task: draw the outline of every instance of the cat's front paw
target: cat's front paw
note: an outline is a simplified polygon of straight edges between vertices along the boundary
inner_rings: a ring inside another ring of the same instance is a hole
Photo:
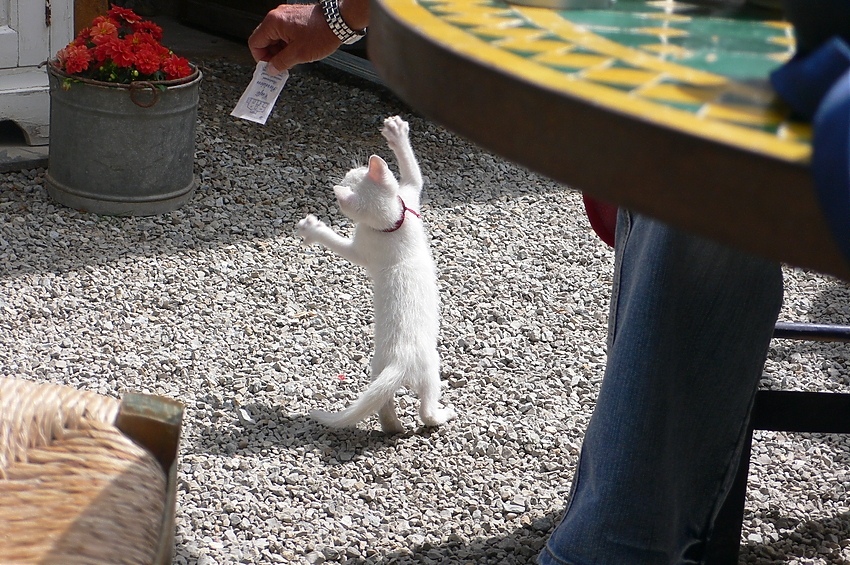
[[[400,117],[398,116],[392,116],[384,120],[384,126],[381,132],[391,147],[397,146],[407,140],[409,135],[409,124]]]
[[[309,215],[297,223],[297,233],[302,239],[304,243],[308,245],[314,243],[318,232],[325,227],[324,222],[320,221],[313,215]]]

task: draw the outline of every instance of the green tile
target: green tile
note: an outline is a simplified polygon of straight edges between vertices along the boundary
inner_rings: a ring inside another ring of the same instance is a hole
[[[655,104],[672,108],[685,111],[689,113],[695,114],[702,108],[703,104],[699,103],[687,103],[666,101],[652,100]]]
[[[640,33],[631,31],[617,32],[597,32],[597,34],[605,38],[627,47],[638,48],[647,45],[657,44],[659,40],[658,36],[654,34]]]
[[[777,67],[780,63],[767,58],[760,54],[737,52],[727,52],[715,49],[708,48],[693,51],[690,56],[677,60],[677,62],[693,68],[706,71],[728,77],[737,80],[762,79]]]
[[[646,25],[646,19],[641,14],[608,10],[567,10],[558,12],[563,18],[573,23],[586,26],[590,28],[627,29]]]

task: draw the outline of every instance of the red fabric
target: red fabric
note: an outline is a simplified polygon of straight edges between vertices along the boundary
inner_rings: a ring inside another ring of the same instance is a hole
[[[617,214],[618,207],[583,194],[583,201],[586,213],[592,228],[601,239],[607,244],[612,247],[614,246]]]

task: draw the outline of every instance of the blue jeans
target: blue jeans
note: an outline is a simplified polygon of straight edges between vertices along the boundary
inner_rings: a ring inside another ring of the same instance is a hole
[[[609,322],[608,362],[595,409],[587,429],[569,503],[564,515],[539,558],[539,564],[601,565],[700,564],[715,519],[735,475],[754,398],[782,300],[783,286],[780,266],[670,228],[658,222],[621,210],[618,219],[614,283]]]

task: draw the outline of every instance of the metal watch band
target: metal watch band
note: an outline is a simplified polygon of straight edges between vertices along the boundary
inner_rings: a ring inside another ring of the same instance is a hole
[[[321,5],[325,19],[332,32],[338,37],[343,44],[351,45],[365,36],[366,29],[360,31],[352,30],[344,21],[340,13],[338,0],[321,0]]]

